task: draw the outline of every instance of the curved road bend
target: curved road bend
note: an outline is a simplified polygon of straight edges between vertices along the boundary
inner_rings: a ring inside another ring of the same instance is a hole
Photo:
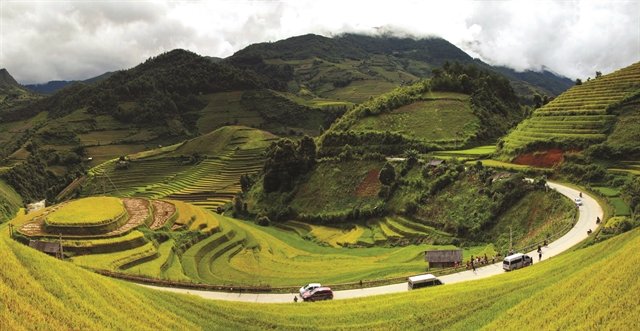
[[[603,218],[603,210],[594,198],[583,192],[583,206],[579,207],[579,216],[578,220],[572,229],[556,241],[549,243],[547,247],[543,247],[543,261],[567,250],[587,238],[589,229],[596,230],[596,217]],[[280,303],[293,302],[294,293],[289,294],[249,293],[233,293],[162,287],[147,285],[140,285],[146,287],[164,291],[196,295],[208,299],[264,303]],[[475,273],[471,270],[438,277],[443,283],[450,284],[484,278],[503,273],[502,262],[478,268]],[[334,299],[345,299],[408,291],[406,282],[404,283],[359,289],[338,291],[334,291]],[[578,190],[556,183],[548,182],[549,187],[556,190],[573,201],[580,194]],[[534,259],[534,265],[538,262],[536,250],[526,253]]]

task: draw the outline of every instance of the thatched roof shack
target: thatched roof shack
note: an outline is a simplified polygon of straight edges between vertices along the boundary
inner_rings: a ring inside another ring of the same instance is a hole
[[[456,263],[462,263],[462,250],[435,250],[433,251],[425,251],[425,261],[429,262],[429,267],[452,267],[456,265]]]

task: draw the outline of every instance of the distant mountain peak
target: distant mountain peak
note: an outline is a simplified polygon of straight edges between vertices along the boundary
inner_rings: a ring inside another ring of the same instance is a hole
[[[20,87],[20,85],[10,74],[5,68],[1,68],[3,69],[0,69],[0,86],[5,87],[13,86],[18,87]]]

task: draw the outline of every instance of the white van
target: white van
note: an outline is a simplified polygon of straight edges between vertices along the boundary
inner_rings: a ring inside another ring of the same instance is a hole
[[[521,268],[527,266],[531,265],[533,262],[532,258],[527,255],[521,253],[517,253],[506,257],[503,261],[503,268],[505,271],[509,271]]]
[[[432,274],[425,274],[409,277],[408,278],[408,289],[410,290],[425,287],[431,286],[442,285],[443,283]]]

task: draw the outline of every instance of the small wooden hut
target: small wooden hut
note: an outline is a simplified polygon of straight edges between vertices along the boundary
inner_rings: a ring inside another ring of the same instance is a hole
[[[462,250],[436,250],[432,251],[425,251],[425,261],[428,262],[428,268],[439,267],[443,268],[448,267],[453,267],[457,264],[460,264],[462,261]]]

